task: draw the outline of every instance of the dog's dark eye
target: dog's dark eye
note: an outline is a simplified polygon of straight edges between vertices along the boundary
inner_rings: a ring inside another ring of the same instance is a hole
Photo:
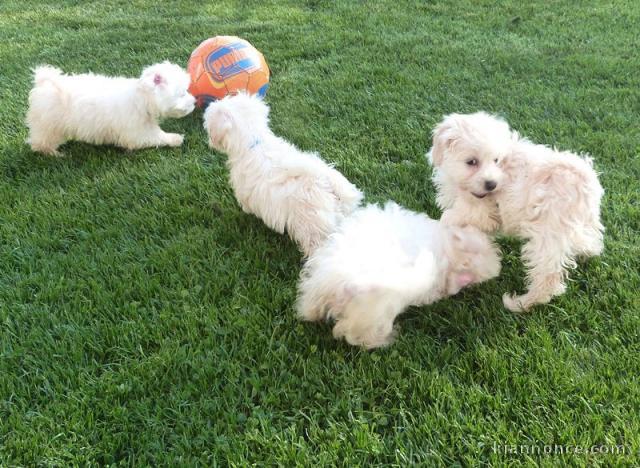
[[[472,158],[472,159],[466,161],[466,164],[469,166],[476,166],[478,164],[478,160],[476,158]]]
[[[498,162],[498,158],[495,158],[494,161],[497,165]]]

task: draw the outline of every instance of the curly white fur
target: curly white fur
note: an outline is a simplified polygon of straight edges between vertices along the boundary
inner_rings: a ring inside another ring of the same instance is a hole
[[[339,172],[327,164],[316,153],[302,152],[288,142],[272,133],[268,125],[269,108],[260,98],[242,93],[210,104],[204,114],[204,127],[208,131],[210,146],[227,154],[230,179],[236,198],[244,211],[255,215],[262,219],[267,226],[280,233],[287,232],[293,240],[297,242],[306,257],[336,228],[341,220],[358,206],[363,194]]]
[[[369,349],[387,345],[394,339],[393,322],[408,306],[428,304],[447,296],[456,294],[462,287],[498,276],[500,269],[500,259],[496,248],[485,234],[473,227],[446,227],[439,222],[389,202],[383,209],[374,205],[369,205],[354,212],[307,261],[301,274],[297,307],[300,318],[313,321],[328,318],[336,320],[333,332],[335,338],[344,337],[349,344],[362,346]]]
[[[158,121],[165,117],[181,118],[194,110],[195,100],[187,91],[190,81],[189,74],[176,65],[165,62],[147,67],[139,78],[110,77],[92,74],[66,75],[59,69],[49,66],[37,67],[34,72],[34,86],[29,95],[29,107],[26,118],[30,133],[28,141],[34,151],[55,155],[59,154],[58,148],[67,141],[74,140],[97,144],[113,144],[130,150],[140,148],[160,146],[180,146],[184,140],[182,135],[164,132],[158,125]]]
[[[449,224],[463,225],[470,224],[489,232],[500,229],[506,234],[518,236],[527,240],[521,253],[528,271],[527,292],[520,296],[504,294],[503,303],[512,311],[525,310],[535,304],[549,302],[551,298],[564,292],[567,269],[576,267],[576,257],[599,255],[603,248],[603,226],[600,221],[600,204],[604,191],[593,168],[592,160],[566,151],[562,152],[521,138],[506,122],[483,112],[472,114],[450,114],[434,130],[432,147],[429,157],[435,169],[434,181],[438,191],[437,202],[444,211],[442,221]]]

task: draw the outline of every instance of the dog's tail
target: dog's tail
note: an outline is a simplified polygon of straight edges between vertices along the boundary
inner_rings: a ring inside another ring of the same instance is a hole
[[[306,153],[310,157],[302,158],[298,158],[294,157],[287,159],[286,164],[283,164],[284,174],[286,178],[301,177],[308,177],[317,182],[319,176],[322,176],[330,191],[338,201],[338,212],[343,215],[348,215],[358,207],[363,197],[362,192],[358,189],[330,164],[321,159],[319,155],[315,153]]]
[[[34,69],[34,85],[37,87],[49,83],[57,87],[58,87],[57,79],[64,73],[60,69],[47,65],[42,65],[44,66],[39,66]]]
[[[34,69],[34,86],[30,94],[30,98],[32,102],[36,100],[40,97],[44,99],[58,98],[58,105],[66,105],[68,94],[64,88],[60,79],[63,75],[63,73],[60,69],[47,65],[39,66]]]
[[[334,168],[330,168],[327,175],[333,192],[339,201],[339,209],[342,214],[346,216],[355,210],[360,204],[363,198],[363,193],[342,174]]]

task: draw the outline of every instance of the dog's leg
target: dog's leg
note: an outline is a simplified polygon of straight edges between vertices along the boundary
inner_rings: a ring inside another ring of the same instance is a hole
[[[480,203],[470,204],[458,197],[452,208],[445,210],[441,217],[442,224],[451,226],[455,225],[459,226],[472,225],[485,232],[491,233],[496,231],[500,227],[498,212],[492,209],[490,205],[486,203]]]
[[[598,219],[596,221],[586,225],[576,233],[576,237],[573,241],[576,247],[576,250],[581,258],[587,258],[597,256],[601,254],[604,248],[603,239],[603,234],[604,228],[600,223]]]
[[[167,133],[163,132],[163,138],[166,143],[167,146],[176,147],[177,147],[181,146],[184,140],[184,136],[180,134],[172,133]]]
[[[328,312],[332,307],[333,298],[322,289],[322,285],[317,282],[315,278],[312,276],[302,280],[299,289],[298,297],[296,301],[297,316],[300,320],[309,321],[318,321],[326,318]]]
[[[314,291],[302,291],[301,296],[297,299],[298,319],[306,321],[319,321],[326,318],[329,310],[332,310],[330,297],[316,295]]]
[[[349,316],[337,321],[333,329],[333,336],[337,339],[343,338],[350,344],[354,346],[361,346],[367,349],[372,349],[389,345],[393,340],[395,336],[393,325],[393,321],[386,319],[386,318],[377,323],[361,323],[362,318],[358,319],[357,317]]]
[[[397,297],[388,293],[382,295],[370,292],[354,298],[347,304],[341,316],[339,316],[333,329],[333,335],[335,339],[344,338],[350,345],[361,346],[367,349],[372,349],[389,345],[394,339],[396,334],[393,324],[395,319],[403,310],[406,305]]]
[[[557,236],[549,237],[540,236],[533,238],[523,246],[522,253],[523,259],[528,271],[528,276],[527,280],[528,290],[524,295],[518,296],[507,294],[503,295],[503,302],[506,308],[514,312],[525,311],[534,305],[548,303],[554,296],[561,295],[566,289],[565,281],[567,274],[567,268],[575,266],[575,261],[571,253],[567,240]]]
[[[37,125],[32,124],[27,142],[33,150],[47,155],[60,156],[61,154],[58,150],[59,146],[65,143],[64,133],[46,122],[42,122]],[[41,129],[40,126],[48,126],[46,130]]]
[[[236,195],[237,199],[238,202],[243,212],[247,214],[254,214],[250,207],[250,205],[247,199],[249,197],[241,198]]]
[[[310,256],[324,241],[335,229],[337,222],[335,213],[322,210],[316,210],[306,213],[302,213],[292,222],[287,225],[287,230],[292,238],[296,241],[305,257]]]
[[[177,147],[182,145],[184,139],[183,135],[172,133],[166,133],[159,127],[152,127],[146,131],[143,135],[137,135],[135,141],[131,142],[130,144],[126,145],[127,149],[139,149],[144,148],[166,146]]]
[[[66,142],[65,129],[65,123],[68,118],[67,98],[66,94],[56,82],[60,71],[47,67],[36,69],[36,85],[31,92],[29,98],[29,107],[26,117],[26,121],[29,131],[27,142],[33,150],[45,154],[59,156],[58,147]]]
[[[47,155],[54,156],[62,156],[62,153],[58,149],[59,146],[64,143],[63,137],[58,139],[50,139],[46,141],[40,141],[32,139],[29,140],[29,143],[33,151],[42,153]]]
[[[304,258],[308,258],[321,244],[321,238],[314,236],[308,236],[301,239],[297,239],[299,247]]]

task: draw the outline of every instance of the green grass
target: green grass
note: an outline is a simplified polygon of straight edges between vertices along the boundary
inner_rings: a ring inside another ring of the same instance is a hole
[[[639,391],[640,360],[639,131],[640,67],[638,33],[640,4],[630,1],[356,1],[152,2],[147,0],[46,2],[3,0],[0,13],[0,465],[51,466],[122,464],[151,465],[202,464],[442,464],[638,464],[640,450]],[[522,268],[514,241],[505,238],[503,270],[500,278],[428,307],[413,309],[399,319],[401,334],[391,348],[368,353],[333,340],[328,325],[299,324],[292,309],[301,259],[293,243],[239,210],[229,186],[223,157],[207,149],[200,111],[163,127],[187,134],[183,148],[130,152],[72,142],[64,147],[65,159],[47,158],[29,151],[23,122],[33,65],[51,63],[71,72],[87,71],[134,76],[147,64],[166,59],[185,65],[189,52],[204,38],[220,34],[242,35],[265,53],[273,73],[269,96],[274,131],[306,150],[317,150],[367,193],[368,201],[395,200],[410,208],[439,216],[425,158],[431,129],[444,113],[483,110],[498,113],[532,140],[594,155],[606,191],[602,216],[607,229],[605,254],[575,270],[566,295],[525,315],[514,315],[501,307],[500,293],[522,288]],[[597,455],[553,456],[494,454],[493,444],[626,445],[626,456]]]

